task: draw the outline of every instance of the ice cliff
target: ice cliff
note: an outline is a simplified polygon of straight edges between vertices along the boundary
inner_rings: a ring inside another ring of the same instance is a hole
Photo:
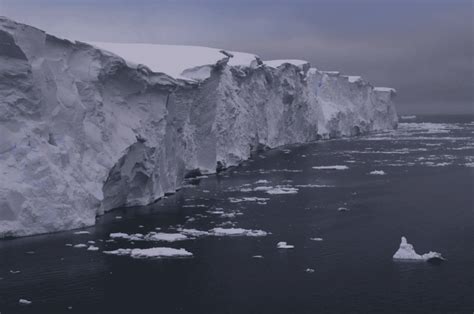
[[[254,55],[200,47],[124,44],[87,43],[62,39],[30,26],[17,23],[6,18],[0,19],[0,237],[19,236],[77,228],[94,224],[96,216],[116,207],[148,204],[178,189],[187,173],[208,173],[234,165],[247,158],[257,148],[313,141],[322,138],[358,135],[372,131],[397,127],[397,116],[392,101],[394,90],[385,88],[375,88],[358,77],[344,76],[336,72],[323,72],[311,67],[307,62],[295,60],[263,61]]]

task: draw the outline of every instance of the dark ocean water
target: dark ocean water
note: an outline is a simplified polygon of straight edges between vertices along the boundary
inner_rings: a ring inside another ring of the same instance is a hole
[[[40,236],[0,241],[0,313],[273,313],[473,313],[474,309],[474,118],[470,116],[431,116],[401,121],[400,130],[347,140],[334,140],[283,148],[259,154],[239,167],[194,182],[176,194],[149,207],[116,210],[100,218],[96,226],[86,229],[90,234],[77,235],[72,231]],[[208,237],[169,243],[119,240],[106,242],[112,232],[147,233],[158,227],[164,232],[174,232],[180,227],[208,230],[220,225],[228,228],[233,227],[263,230],[272,233],[264,237]],[[128,256],[105,255],[102,251],[120,248],[144,248],[158,246],[184,248],[195,255],[190,259],[134,259]],[[404,234],[419,253],[439,251],[449,260],[437,266],[423,262],[400,262],[392,259]],[[299,189],[296,194],[271,195],[261,191],[247,191],[257,186],[256,180],[269,180],[265,185]],[[95,252],[65,245],[95,241],[100,250]],[[254,201],[234,203],[229,198],[255,197],[269,198],[264,205]],[[348,170],[317,170],[312,166],[346,165]],[[242,213],[233,218],[209,212],[221,208],[226,213]],[[279,240],[294,245],[294,249],[277,249]],[[30,305],[18,305],[20,297],[32,301]],[[383,170],[386,175],[370,175],[373,170]],[[324,241],[311,241],[315,237],[321,237]],[[350,211],[337,211],[343,206]]]

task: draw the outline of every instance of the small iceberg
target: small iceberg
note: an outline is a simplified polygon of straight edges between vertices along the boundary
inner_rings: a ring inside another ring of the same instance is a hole
[[[294,245],[290,245],[286,243],[288,242],[285,242],[281,241],[283,242],[278,242],[277,244],[277,248],[282,249],[290,249],[294,248]]]
[[[314,166],[311,168],[318,170],[347,170],[349,167],[345,165],[333,165],[331,166]]]
[[[24,305],[29,305],[33,302],[26,299],[19,299],[19,304]]]
[[[368,174],[373,175],[386,175],[386,173],[382,170],[375,170],[373,171],[372,171]]]
[[[421,255],[417,253],[414,249],[413,245],[408,243],[406,238],[403,235],[401,238],[401,243],[399,248],[395,254],[393,255],[393,259],[398,260],[406,260],[429,261],[444,261],[445,259],[440,253],[431,251],[427,253]]]

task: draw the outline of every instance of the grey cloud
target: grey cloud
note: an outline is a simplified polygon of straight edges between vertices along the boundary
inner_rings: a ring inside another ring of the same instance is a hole
[[[396,87],[399,91],[398,106],[401,113],[473,112],[473,55],[472,2],[468,0],[443,1],[439,0],[353,0],[319,1],[287,0],[223,1],[211,0],[199,1],[183,0],[179,1],[69,0],[0,0],[0,13],[66,37],[90,40],[203,45],[257,53],[266,59],[281,58],[297,58],[307,60],[320,69],[337,70],[350,74],[360,74],[375,85]]]

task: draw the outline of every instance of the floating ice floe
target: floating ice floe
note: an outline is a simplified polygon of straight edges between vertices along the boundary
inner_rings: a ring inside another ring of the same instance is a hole
[[[298,192],[298,188],[286,187],[276,186],[278,187],[274,187],[266,191],[267,194],[275,195],[278,194],[295,194]]]
[[[401,243],[399,248],[395,254],[393,255],[393,259],[398,260],[416,260],[420,261],[439,260],[445,260],[440,253],[431,251],[427,253],[421,255],[417,253],[414,249],[413,245],[409,244],[403,235],[401,238]]]
[[[416,115],[402,115],[400,118],[403,120],[411,120],[416,119]]]
[[[382,170],[375,170],[373,171],[372,171],[368,174],[373,175],[386,175],[386,173]]]
[[[269,186],[258,186],[254,188],[253,191],[267,191],[273,189],[273,187]]]
[[[217,227],[219,228],[214,228],[209,231],[212,235],[219,236],[243,236],[256,237],[265,236],[269,233],[261,230],[252,230],[240,228],[223,228]]]
[[[234,212],[224,213],[219,216],[222,218],[234,218],[238,215],[244,215],[241,212],[237,211],[232,211]]]
[[[19,304],[24,305],[28,305],[32,304],[32,301],[30,301],[26,299],[19,299]]]
[[[115,250],[109,251],[103,251],[104,254],[113,255],[120,255],[118,256],[126,255],[130,255],[132,249],[124,249],[120,248]]]
[[[127,255],[137,259],[142,258],[167,258],[192,257],[193,255],[192,253],[184,249],[178,249],[166,247],[153,247],[155,248],[139,249],[119,249],[111,251],[104,251],[103,253],[111,255],[127,256]]]
[[[259,180],[254,183],[256,184],[267,184],[270,182],[267,180]]]
[[[85,244],[77,244],[72,247],[76,248],[85,248],[88,246]]]
[[[99,249],[97,246],[91,245],[86,249],[89,251],[98,251]]]
[[[240,192],[251,192],[254,190],[251,188],[244,188],[240,189]]]
[[[314,166],[311,168],[318,170],[347,170],[349,167],[345,165],[332,165],[330,166]]]
[[[311,268],[308,268],[304,271],[310,273],[314,273],[315,271],[315,270]]]
[[[261,259],[265,258],[261,255],[253,255],[252,258]]]
[[[229,200],[232,203],[249,202],[265,202],[269,200],[269,198],[250,197],[237,198],[231,197],[230,197]]]
[[[315,238],[310,238],[310,240],[315,241],[323,241],[323,238],[317,237],[313,237]]]
[[[194,237],[199,237],[211,235],[210,234],[209,232],[195,229],[178,229],[176,230],[183,234],[187,236]]]
[[[290,249],[294,248],[294,245],[290,245],[286,243],[288,242],[281,241],[283,242],[278,242],[277,244],[277,248],[282,249]]]
[[[421,164],[426,166],[433,167],[443,167],[451,165],[453,163],[445,162],[436,163],[434,162],[428,161],[426,162],[422,162]]]
[[[172,242],[186,240],[189,238],[185,235],[180,233],[164,233],[158,232],[160,233],[152,232],[151,232],[146,235],[145,235],[144,239],[147,241],[161,241]]]
[[[21,272],[22,271],[16,270],[10,270],[10,273],[13,274],[17,274]]]
[[[295,185],[295,187],[300,188],[326,188],[333,187],[335,186],[329,185],[313,184],[302,184],[300,185]]]
[[[119,232],[117,233],[112,233],[108,236],[112,239],[123,239],[131,241],[139,241],[144,240],[144,235],[139,233],[134,234],[130,234]]]
[[[145,235],[138,233],[134,234],[130,234],[118,232],[119,233],[111,233],[110,236],[113,239],[122,239],[130,241],[161,241],[172,242],[177,241],[186,240],[189,238],[185,235],[180,233],[172,233],[154,232],[150,232]]]
[[[340,207],[339,206],[338,211],[343,212],[349,211],[351,209],[344,207]]]

